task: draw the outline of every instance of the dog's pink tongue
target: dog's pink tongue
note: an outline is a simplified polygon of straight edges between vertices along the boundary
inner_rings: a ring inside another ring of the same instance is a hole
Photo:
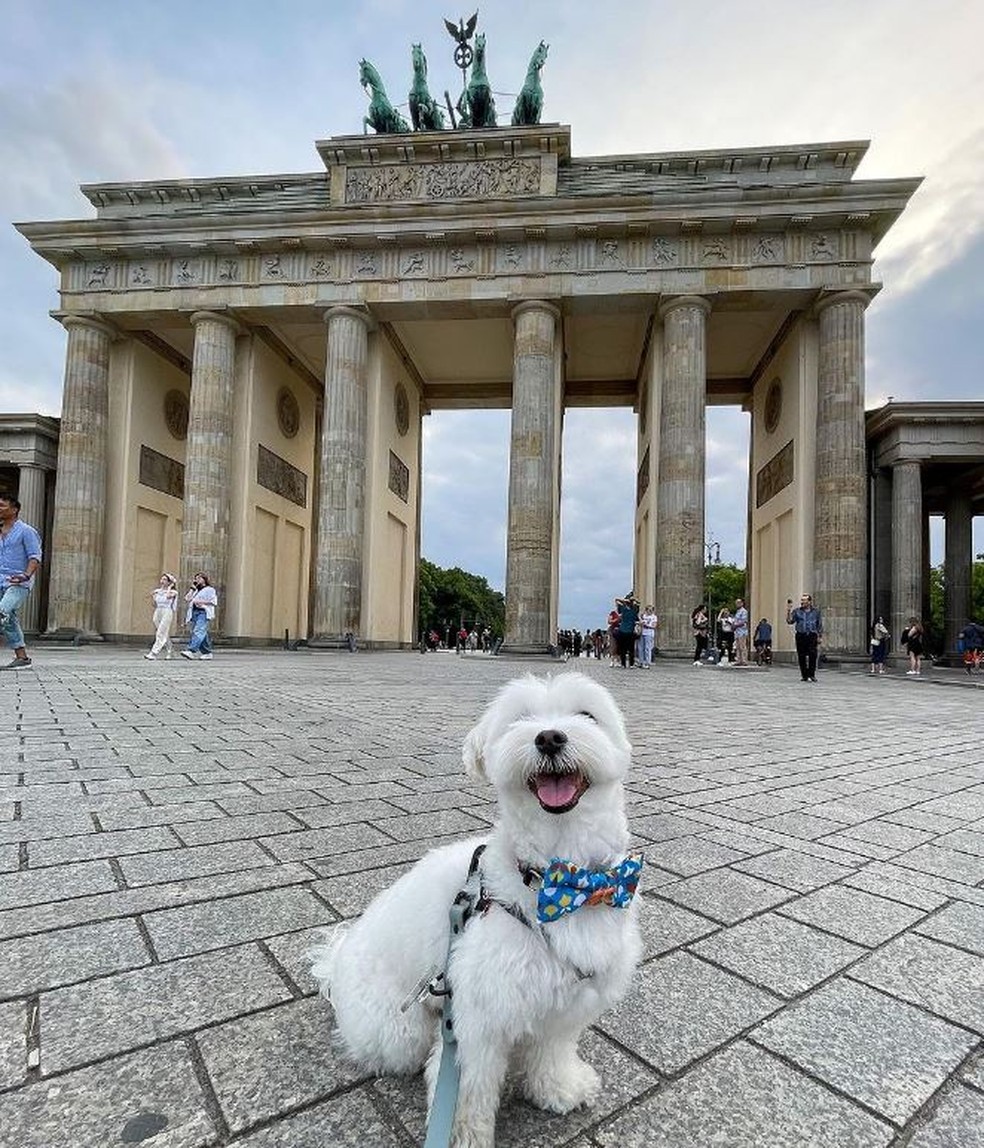
[[[539,774],[536,779],[536,789],[538,798],[543,805],[553,808],[560,807],[568,804],[575,798],[577,791],[577,779],[575,774]]]

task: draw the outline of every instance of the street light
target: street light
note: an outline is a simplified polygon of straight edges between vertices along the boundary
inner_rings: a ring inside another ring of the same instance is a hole
[[[717,627],[712,611],[712,603],[710,579],[706,577],[708,632],[709,637],[708,654],[712,647],[717,651]],[[708,536],[705,546],[707,565],[720,565],[720,542]]]

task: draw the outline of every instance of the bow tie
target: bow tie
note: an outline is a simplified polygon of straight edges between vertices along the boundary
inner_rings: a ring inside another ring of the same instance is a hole
[[[636,891],[643,862],[642,854],[632,854],[611,869],[584,868],[558,858],[552,859],[544,872],[537,899],[537,917],[540,922],[549,923],[586,905],[607,905],[622,909],[629,905]]]

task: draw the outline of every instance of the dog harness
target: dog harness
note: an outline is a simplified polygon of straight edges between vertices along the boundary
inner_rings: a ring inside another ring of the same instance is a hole
[[[490,896],[484,887],[480,861],[485,848],[483,843],[475,849],[470,862],[466,883],[456,896],[449,910],[449,943],[444,969],[420,982],[403,1004],[404,1009],[422,1001],[428,994],[442,998],[441,1027],[443,1046],[434,1096],[430,1111],[424,1148],[449,1148],[460,1083],[460,1067],[457,1060],[452,1005],[453,994],[448,975],[453,946],[475,914],[483,914],[495,904],[532,931],[538,931],[519,905],[501,901]],[[527,887],[539,882],[536,925],[547,924],[583,907],[602,904],[618,908],[627,908],[635,895],[643,863],[642,854],[632,854],[612,868],[594,869],[577,866],[573,862],[554,858],[544,871],[519,863],[519,870]],[[592,975],[572,966],[580,981]],[[548,933],[541,933],[546,944],[551,947]]]

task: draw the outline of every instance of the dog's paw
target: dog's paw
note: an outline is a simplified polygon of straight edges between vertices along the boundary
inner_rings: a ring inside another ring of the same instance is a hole
[[[559,1114],[565,1114],[581,1107],[590,1107],[597,1099],[601,1086],[601,1078],[594,1068],[577,1056],[566,1063],[562,1069],[548,1074],[544,1073],[526,1077],[524,1093],[531,1102],[541,1109]]]

